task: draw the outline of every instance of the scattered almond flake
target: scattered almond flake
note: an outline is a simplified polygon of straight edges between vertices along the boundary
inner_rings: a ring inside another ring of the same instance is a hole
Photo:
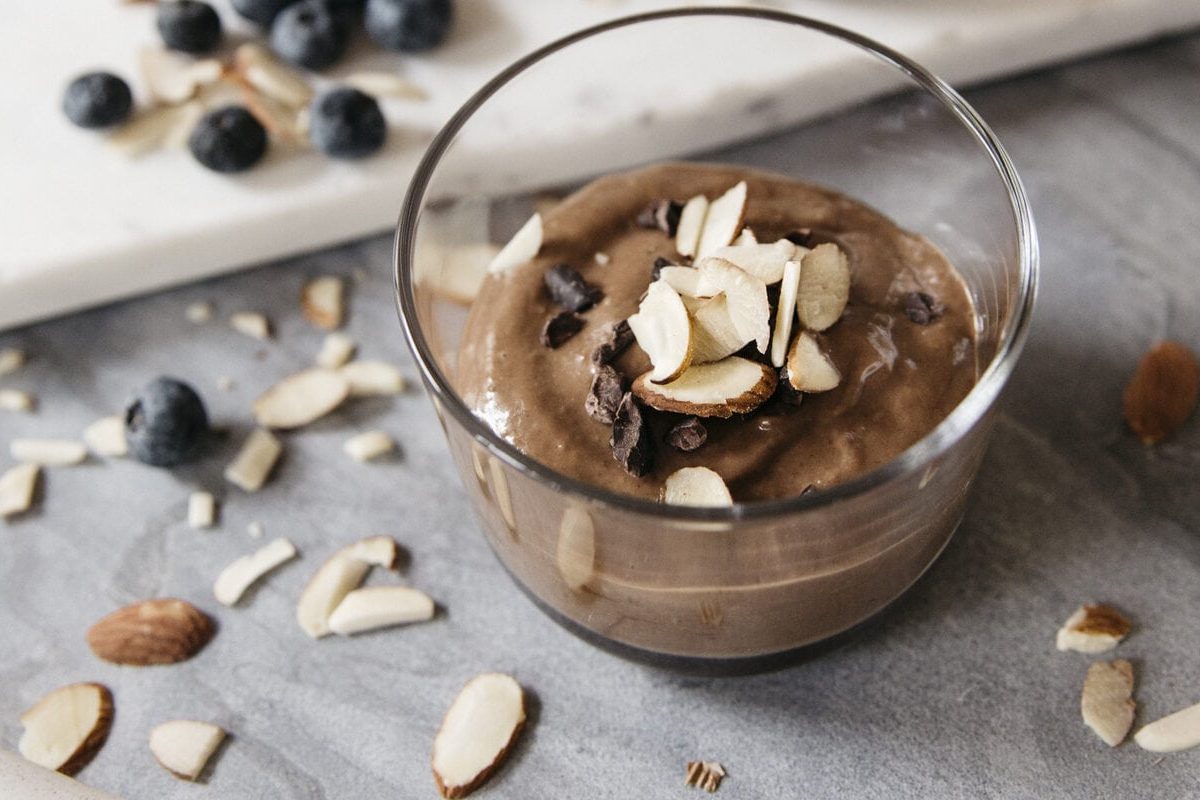
[[[139,67],[145,86],[153,99],[172,106],[183,103],[193,98],[201,87],[218,81],[224,73],[224,65],[217,59],[195,59],[161,47],[145,47],[139,53]]]
[[[743,228],[733,242],[732,245],[749,245],[758,244],[757,238],[753,230],[748,226]]]
[[[354,361],[341,367],[339,371],[349,384],[349,392],[351,397],[394,395],[404,392],[407,383],[398,368],[385,362],[375,361]]]
[[[189,497],[187,518],[190,527],[195,530],[212,528],[216,520],[216,501],[214,495],[208,492],[193,492]]]
[[[815,337],[807,331],[803,331],[794,339],[786,360],[788,381],[792,387],[798,391],[815,393],[832,390],[839,385],[841,378],[840,373],[828,355],[822,351]]]
[[[128,447],[125,434],[125,422],[123,417],[119,415],[113,415],[98,419],[86,428],[82,434],[84,442],[91,451],[98,456],[115,457],[122,457],[128,455]]]
[[[0,389],[0,410],[27,413],[32,412],[36,406],[36,398],[26,391],[14,389]]]
[[[1131,630],[1131,623],[1118,611],[1110,606],[1097,604],[1084,604],[1072,614],[1057,633],[1056,642],[1057,649],[1061,651],[1071,650],[1082,653],[1095,654],[1113,649]]]
[[[46,695],[21,715],[20,722],[24,729],[18,745],[19,752],[28,760],[42,767],[72,776],[89,763],[107,740],[113,717],[113,700],[111,692],[104,686],[93,683],[79,683],[58,688]],[[55,790],[45,794],[52,797],[74,796],[73,790],[64,793],[57,784]]]
[[[703,507],[721,507],[733,505],[733,501],[726,484],[718,473],[705,467],[686,467],[676,471],[666,478],[662,498],[664,503],[672,505]]]
[[[747,196],[747,184],[742,180],[708,205],[695,253],[697,258],[704,258],[717,249],[730,244],[742,226],[745,215]]]
[[[252,539],[260,539],[265,533],[265,526],[260,522],[255,521],[247,524],[247,535]]]
[[[711,257],[724,259],[746,272],[760,279],[767,285],[772,285],[782,280],[785,265],[790,261],[801,262],[804,255],[808,252],[806,248],[799,247],[786,239],[780,239],[773,243],[761,244],[730,245],[718,248],[711,253]]]
[[[475,677],[464,686],[446,713],[433,744],[432,767],[439,792],[446,798],[464,797],[483,784],[507,756],[524,725],[526,717],[522,688],[511,676],[489,672]]]
[[[338,370],[320,368],[312,368],[287,377],[258,397],[253,404],[253,414],[258,424],[264,427],[279,429],[292,429],[312,423],[336,409],[350,395],[350,383]]]
[[[234,606],[252,585],[273,570],[298,556],[294,544],[281,536],[250,555],[243,556],[230,563],[219,575],[214,584],[214,595],[219,602],[227,606]]]
[[[209,760],[227,735],[223,729],[210,723],[190,720],[174,720],[157,725],[152,730],[149,737],[149,748],[156,761],[171,774],[181,779],[193,781],[200,776]]]
[[[770,308],[766,286],[762,280],[742,270],[732,263],[720,258],[705,258],[696,266],[700,273],[698,289],[701,296],[712,296],[724,292],[728,305],[729,313],[735,329],[743,341],[754,341],[760,353],[766,353],[771,334],[770,321]]]
[[[824,331],[839,320],[848,302],[851,279],[847,257],[834,243],[824,243],[817,246],[803,255],[796,310],[799,321],[806,329],[817,332]]]
[[[283,450],[282,443],[270,431],[260,428],[252,432],[233,461],[225,470],[224,478],[245,491],[254,492],[261,488],[270,474]]]
[[[239,84],[242,89],[241,99],[244,106],[266,130],[274,138],[290,145],[298,145],[307,142],[307,127],[302,128],[299,118],[299,111],[258,91],[247,83],[243,82]]]
[[[1134,736],[1134,741],[1143,749],[1154,752],[1175,752],[1192,748],[1200,745],[1200,703],[1162,718],[1141,728]]]
[[[727,774],[723,767],[718,762],[707,762],[693,761],[687,763],[685,779],[685,785],[693,786],[713,793],[718,789],[722,780]]]
[[[707,198],[703,195],[696,195],[689,199],[682,208],[676,230],[675,244],[676,250],[680,255],[690,257],[696,254],[709,204]]]
[[[595,566],[595,535],[593,522],[587,511],[580,507],[570,506],[564,513],[559,532],[556,548],[556,562],[558,570],[566,585],[574,591],[579,591],[593,578]]]
[[[312,87],[305,79],[302,74],[277,59],[266,47],[253,43],[246,43],[239,46],[234,52],[234,65],[239,74],[253,87],[272,99],[296,109],[307,107],[314,94]]]
[[[699,270],[688,266],[670,265],[662,267],[659,271],[659,279],[665,282],[682,297],[700,298],[699,290],[700,274]]]
[[[749,340],[737,330],[730,313],[728,298],[722,293],[714,297],[700,301],[690,308],[692,322],[693,346],[692,365],[698,365],[719,361],[739,351]]]
[[[543,239],[543,225],[541,213],[534,213],[512,238],[496,255],[488,265],[487,271],[494,274],[505,272],[515,267],[528,262],[536,257],[541,248]]]
[[[226,392],[232,391],[235,386],[235,382],[230,376],[218,376],[215,383],[219,391]]]
[[[785,265],[781,281],[780,293],[776,311],[775,326],[772,337],[770,350],[771,364],[777,368],[783,367],[787,359],[788,350],[795,314],[795,308],[801,265],[799,261],[788,261]]]
[[[133,158],[163,147],[172,136],[181,128],[186,128],[189,132],[196,119],[194,109],[190,103],[178,106],[157,106],[139,112],[107,136],[106,143],[128,157]]]
[[[315,360],[318,366],[330,369],[335,369],[344,365],[352,359],[357,348],[357,344],[353,338],[344,333],[336,331],[325,336]]]
[[[593,258],[596,263],[601,266],[606,266],[611,262],[611,258],[607,253],[598,251],[594,254]]]
[[[398,586],[378,586],[357,589],[347,593],[329,617],[329,627],[332,632],[339,635],[347,635],[433,619],[435,612],[435,604],[429,596],[419,590]]]
[[[338,550],[318,568],[301,593],[296,614],[299,625],[314,640],[332,633],[329,623],[330,617],[346,596],[360,585],[373,565],[391,569],[396,561],[399,549],[394,539],[386,536],[374,536],[357,541]]]
[[[205,323],[211,321],[215,313],[215,308],[212,302],[203,301],[190,304],[185,311],[186,316],[189,321],[198,324]]]
[[[728,418],[737,413],[748,413],[766,401],[773,393],[777,385],[777,373],[773,368],[748,359],[732,356],[713,363],[692,366],[673,382],[659,385],[648,381],[648,372],[635,379],[632,386],[632,393],[651,408],[694,416]]]
[[[1097,662],[1090,665],[1084,683],[1081,698],[1081,711],[1084,723],[1090,728],[1110,747],[1115,747],[1123,741],[1132,726],[1136,705],[1132,698],[1134,677],[1132,665],[1127,660],[1117,659],[1110,662]]]
[[[334,330],[341,326],[344,314],[344,280],[337,276],[322,276],[306,283],[301,293],[301,305],[305,318],[317,326],[325,330]]]
[[[384,455],[394,452],[397,446],[395,441],[387,432],[380,430],[372,430],[357,435],[347,440],[343,445],[344,452],[356,460],[362,462],[366,462]]]
[[[230,316],[230,324],[233,329],[248,336],[262,340],[271,338],[271,327],[269,321],[265,315],[255,312],[237,312]]]
[[[26,358],[24,351],[16,348],[5,348],[0,350],[0,376],[2,376],[13,373],[25,364]]]
[[[677,292],[664,280],[658,280],[651,284],[636,313],[629,317],[627,322],[639,345],[654,366],[647,379],[656,383],[667,383],[679,377],[690,366],[692,355],[692,329],[687,310]]]
[[[375,72],[365,71],[352,74],[343,79],[341,83],[376,97],[398,99],[425,100],[429,97],[426,92],[414,83],[392,72]]]
[[[5,518],[26,512],[32,507],[36,489],[41,473],[41,467],[36,464],[20,464],[5,471],[0,477],[0,516]]]
[[[67,439],[15,439],[10,442],[10,455],[17,461],[45,466],[72,466],[82,463],[87,457],[87,448],[81,441]]]

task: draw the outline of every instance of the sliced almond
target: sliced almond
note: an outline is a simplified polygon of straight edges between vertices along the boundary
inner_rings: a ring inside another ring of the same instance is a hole
[[[206,323],[212,320],[215,314],[215,307],[212,302],[204,301],[189,304],[185,310],[185,316],[189,322],[200,324]]]
[[[0,517],[6,518],[26,512],[32,507],[36,489],[41,473],[41,467],[37,464],[28,463],[18,465],[7,470],[0,477]]]
[[[356,589],[347,593],[328,619],[329,630],[338,635],[348,635],[432,619],[435,612],[435,604],[429,596],[419,590],[398,586],[380,586]]]
[[[343,451],[352,458],[361,462],[366,462],[394,452],[397,448],[397,444],[391,435],[381,430],[372,430],[357,435],[347,440],[343,445]]]
[[[723,293],[718,296],[704,300],[690,308],[692,322],[693,344],[692,364],[697,365],[719,361],[741,350],[749,340],[740,333],[730,314],[728,299]]]
[[[490,673],[475,677],[465,685],[448,710],[433,744],[432,767],[439,792],[446,798],[463,798],[484,783],[502,762],[511,749],[525,722],[524,696],[520,686],[511,676]]]
[[[340,82],[345,85],[349,86],[376,97],[415,100],[424,100],[428,98],[427,93],[420,87],[414,83],[392,72],[377,72],[365,71],[351,74]]]
[[[659,410],[704,417],[729,417],[736,413],[748,413],[760,405],[772,395],[777,383],[777,372],[768,366],[739,357],[730,357],[720,361],[691,367],[673,382],[659,385],[650,382],[648,374],[640,375],[633,383],[632,392],[644,403]]]
[[[777,283],[783,279],[785,265],[790,261],[799,262],[808,250],[796,246],[784,238],[773,243],[733,245],[718,248],[710,255],[728,261],[744,271],[760,279],[767,285]]]
[[[206,529],[214,526],[216,515],[216,501],[214,496],[207,492],[194,492],[189,496],[188,509],[188,524],[193,529]]]
[[[188,660],[205,647],[215,634],[216,629],[212,619],[190,603],[176,598],[160,598],[135,603],[111,613],[93,625],[87,632],[87,642],[94,655],[102,660],[121,665],[140,666],[173,664]]]
[[[209,760],[226,736],[226,732],[221,728],[210,723],[190,720],[174,720],[157,725],[151,732],[149,738],[149,749],[160,765],[178,778],[193,781],[199,777]]]
[[[648,380],[661,383],[672,381],[686,370],[691,361],[692,347],[691,325],[687,310],[677,292],[663,279],[651,284],[636,313],[628,318],[628,324],[642,350],[646,352],[653,366]]]
[[[266,47],[253,43],[246,43],[239,46],[234,52],[234,66],[245,81],[266,95],[295,109],[306,107],[314,95],[313,89],[301,74],[277,59]]]
[[[698,290],[700,279],[700,274],[698,270],[692,267],[671,265],[662,267],[659,273],[659,279],[665,282],[681,296],[695,298],[700,297]]]
[[[1110,747],[1115,747],[1124,740],[1133,723],[1136,704],[1132,699],[1134,680],[1132,665],[1127,660],[1117,659],[1110,662],[1098,662],[1090,665],[1084,682],[1081,699],[1081,711],[1084,722]]]
[[[21,413],[30,413],[36,408],[36,398],[31,394],[23,390],[9,389],[0,389],[0,410]]]
[[[753,230],[747,226],[742,228],[738,235],[734,240],[732,244],[735,245],[751,245],[758,244],[757,238]]]
[[[332,632],[329,623],[330,617],[346,595],[358,587],[372,566],[392,567],[396,561],[398,549],[395,540],[385,536],[375,536],[366,538],[342,548],[332,555],[314,574],[303,591],[297,606],[297,620],[304,631],[313,638],[320,638]]]
[[[344,280],[337,276],[323,276],[306,282],[301,293],[301,306],[305,318],[317,326],[325,330],[334,330],[342,325],[344,313]]]
[[[744,341],[754,341],[759,351],[765,354],[770,337],[770,309],[765,282],[742,270],[732,263],[719,258],[705,258],[698,263],[700,278],[698,290],[702,296],[713,296],[723,292],[727,299],[730,316],[735,328]]]
[[[297,110],[258,91],[247,83],[240,83],[242,92],[241,97],[242,104],[266,130],[272,137],[291,145],[304,145],[308,140],[308,125],[305,119],[307,109]]]
[[[83,432],[83,439],[88,448],[97,455],[111,457],[122,457],[128,454],[128,446],[125,434],[125,425],[123,417],[119,415],[114,415],[99,419],[87,427]]]
[[[1200,399],[1200,362],[1187,347],[1177,342],[1159,342],[1141,360],[1123,395],[1123,410],[1127,424],[1144,444],[1152,445],[1171,435],[1184,425],[1194,412]]]
[[[154,99],[169,105],[177,105],[192,99],[202,87],[219,81],[225,68],[218,59],[196,59],[159,47],[146,47],[139,53],[139,67],[147,89]]]
[[[230,482],[247,492],[258,491],[264,484],[274,467],[283,450],[282,443],[269,431],[259,428],[252,432],[233,461],[228,466],[224,472],[224,477]]]
[[[595,566],[595,534],[592,519],[586,510],[572,505],[564,513],[560,528],[556,546],[556,562],[560,575],[568,587],[576,592],[580,590],[593,578]]]
[[[406,389],[406,380],[398,368],[385,362],[375,361],[354,361],[341,367],[339,373],[348,381],[350,397],[386,396],[400,394]]]
[[[26,356],[23,350],[15,348],[4,348],[0,350],[0,376],[11,374],[21,368],[26,363]]]
[[[479,242],[436,246],[428,245],[421,252],[421,264],[428,265],[421,270],[429,276],[426,282],[435,291],[452,302],[469,306],[478,295],[483,282],[488,273],[488,265],[498,254],[499,248],[489,243]]]
[[[320,368],[313,368],[290,376],[266,391],[254,402],[253,410],[256,421],[262,426],[277,429],[294,429],[311,423],[333,411],[350,395],[350,384],[340,371]]]
[[[230,324],[233,329],[245,335],[262,340],[270,339],[271,334],[271,324],[265,315],[255,312],[237,312],[230,316]]]
[[[80,683],[62,687],[47,694],[19,718],[24,730],[17,747],[23,757],[40,766],[72,776],[89,763],[106,741],[113,719],[113,704],[111,692],[104,686],[94,683]]]
[[[709,202],[704,195],[696,195],[688,200],[681,211],[679,221],[677,225],[675,241],[676,250],[680,255],[690,257],[695,255],[703,232],[705,218],[709,207]]]
[[[541,213],[534,213],[505,246],[496,255],[488,265],[488,272],[493,274],[506,272],[515,267],[528,262],[536,257],[541,248],[543,239],[543,226]]]
[[[272,541],[252,554],[238,558],[227,566],[219,575],[214,584],[214,595],[218,601],[227,606],[234,606],[250,587],[268,573],[297,556],[296,547],[286,538],[281,537]]]
[[[1134,736],[1134,741],[1143,749],[1154,752],[1175,752],[1192,748],[1200,745],[1200,704],[1196,704],[1162,718],[1141,728]]]
[[[722,780],[727,774],[724,768],[718,762],[711,762],[691,761],[686,764],[685,784],[699,788],[711,793],[717,791]]]
[[[1071,650],[1082,653],[1095,654],[1113,649],[1131,630],[1131,624],[1118,610],[1106,605],[1088,604],[1082,606],[1072,614],[1057,633],[1056,642],[1057,649],[1061,651]]]
[[[840,373],[827,354],[822,351],[814,336],[806,331],[802,331],[793,341],[786,360],[788,380],[792,387],[799,391],[815,393],[832,390],[838,386],[841,378]]]
[[[788,346],[791,339],[791,333],[795,317],[795,306],[801,268],[800,261],[787,261],[781,279],[780,294],[776,310],[775,323],[771,344],[771,363],[778,368],[784,366],[788,353]]]
[[[709,204],[695,253],[697,258],[703,258],[711,254],[717,249],[731,244],[744,222],[747,196],[747,184],[743,181],[735,185]]]
[[[71,466],[81,464],[87,457],[87,448],[81,441],[67,439],[15,439],[10,442],[10,456],[19,462],[44,466]]]
[[[317,366],[329,369],[336,369],[348,363],[353,357],[357,348],[357,344],[354,339],[344,333],[335,331],[325,337],[315,359]]]
[[[730,506],[733,502],[730,492],[720,475],[712,470],[704,467],[686,467],[676,471],[666,478],[662,498],[664,503],[673,505],[707,507],[717,507]]]
[[[202,112],[202,106],[194,101],[175,106],[157,106],[139,112],[108,135],[106,143],[128,157],[133,158],[166,146],[182,129],[189,133]]]
[[[809,330],[819,332],[824,331],[839,320],[848,302],[850,286],[850,274],[847,256],[834,244],[826,243],[818,245],[803,255],[796,309],[798,318],[802,325]]]

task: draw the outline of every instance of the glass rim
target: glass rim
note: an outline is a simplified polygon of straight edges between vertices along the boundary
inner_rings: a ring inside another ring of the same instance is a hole
[[[472,439],[519,472],[554,489],[631,512],[681,521],[728,522],[769,517],[824,507],[863,494],[922,467],[942,455],[979,421],[999,396],[1027,339],[1038,284],[1039,258],[1036,231],[1025,189],[1011,160],[988,125],[954,88],[915,61],[872,39],[832,23],[772,9],[739,7],[670,8],[625,16],[579,30],[542,46],[515,61],[478,89],[440,129],[422,157],[409,184],[398,221],[393,250],[393,285],[401,326],[439,414],[448,412],[471,434]],[[456,135],[479,108],[499,90],[534,65],[574,43],[632,25],[679,17],[714,17],[719,16],[741,17],[795,25],[841,40],[899,71],[937,99],[982,146],[1006,189],[1015,219],[1020,268],[1017,302],[1000,335],[995,354],[970,391],[946,417],[926,435],[882,465],[832,487],[782,499],[736,502],[729,507],[709,508],[670,505],[625,494],[571,478],[524,454],[468,409],[439,368],[419,324],[416,309],[413,253],[418,217],[432,176]]]

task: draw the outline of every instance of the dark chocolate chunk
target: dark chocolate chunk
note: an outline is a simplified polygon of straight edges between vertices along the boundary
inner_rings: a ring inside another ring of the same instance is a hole
[[[707,441],[707,430],[697,417],[688,417],[672,427],[665,438],[670,446],[682,452],[691,452],[702,446]]]
[[[566,311],[581,312],[590,308],[603,299],[604,293],[597,287],[587,283],[577,271],[568,264],[557,264],[545,273],[544,282],[552,300]]]
[[[672,266],[674,262],[669,259],[662,257],[657,257],[654,262],[651,274],[651,282],[659,280],[662,268],[668,266]]]
[[[626,392],[625,380],[617,370],[605,363],[598,367],[585,402],[585,409],[592,418],[604,424],[612,425],[618,408]]]
[[[811,247],[814,242],[814,238],[812,230],[808,228],[804,228],[788,233],[784,238],[793,244],[804,247]]]
[[[623,353],[633,342],[635,338],[627,320],[622,320],[607,327],[605,339],[593,350],[591,357],[592,364],[598,366],[610,363]]]
[[[610,442],[614,457],[628,473],[636,477],[643,477],[653,468],[654,454],[653,437],[645,413],[631,393],[626,392],[623,396],[615,414]]]
[[[540,340],[543,345],[553,349],[557,348],[575,336],[583,327],[585,323],[584,318],[577,314],[569,311],[564,311],[548,319],[545,324],[540,335]]]
[[[906,315],[911,322],[918,325],[926,325],[942,316],[945,310],[944,305],[927,293],[914,291],[907,294],[904,301]]]
[[[682,211],[683,204],[669,200],[661,200],[653,203],[640,212],[637,218],[637,223],[640,227],[650,229],[657,228],[669,236],[675,236]]]

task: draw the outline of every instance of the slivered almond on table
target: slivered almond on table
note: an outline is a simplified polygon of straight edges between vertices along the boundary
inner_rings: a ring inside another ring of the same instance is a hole
[[[438,790],[446,798],[464,798],[485,782],[501,764],[510,751],[525,723],[526,718],[523,690],[511,676],[495,673],[489,673],[478,676],[467,683],[457,696],[447,712],[433,744],[432,767]]]
[[[374,536],[357,541],[338,550],[316,571],[303,590],[297,606],[297,620],[303,630],[313,638],[320,638],[331,633],[330,618],[344,598],[359,586],[374,565],[389,569],[395,565],[399,549],[394,539],[386,536]]]
[[[1128,619],[1113,607],[1101,604],[1085,604],[1073,613],[1058,632],[1056,638],[1057,649],[1061,651],[1071,650],[1082,653],[1094,654],[1111,650],[1128,635],[1132,627]]]

